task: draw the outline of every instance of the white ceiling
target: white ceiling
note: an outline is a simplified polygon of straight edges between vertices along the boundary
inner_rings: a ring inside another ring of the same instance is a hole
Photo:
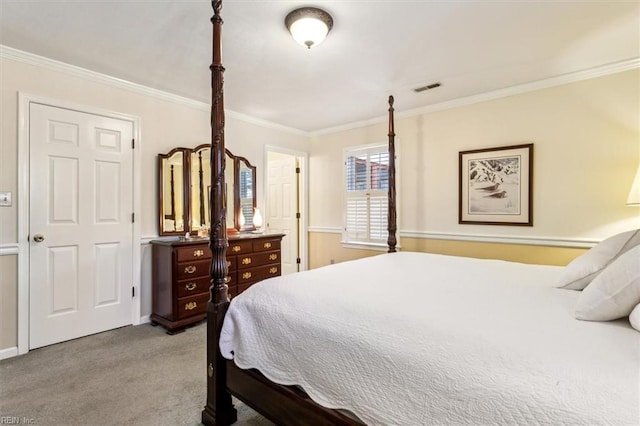
[[[303,131],[314,131],[385,116],[387,95],[394,94],[398,112],[640,57],[640,1],[539,1],[523,0],[479,1],[465,0],[433,1],[374,0],[312,1],[224,0],[223,5],[223,61],[225,68],[225,107],[230,110]],[[200,101],[210,102],[211,24],[210,1],[166,0],[108,0],[28,1],[0,0],[0,43],[4,45]],[[334,27],[325,42],[309,51],[294,42],[283,25],[287,12],[302,5],[322,7],[334,16]],[[411,89],[434,82],[443,83],[441,88],[416,94]]]

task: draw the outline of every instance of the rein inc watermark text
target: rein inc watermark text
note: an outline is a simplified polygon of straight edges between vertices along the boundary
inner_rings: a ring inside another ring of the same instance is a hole
[[[32,425],[36,424],[35,420],[34,418],[15,416],[0,416],[0,425]]]

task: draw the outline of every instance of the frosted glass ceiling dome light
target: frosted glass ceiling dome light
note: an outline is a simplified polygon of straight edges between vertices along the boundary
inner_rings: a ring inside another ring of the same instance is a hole
[[[292,11],[285,17],[285,25],[297,42],[309,49],[313,46],[320,44],[326,37],[333,25],[333,19],[328,13],[321,9],[313,7],[303,7]]]

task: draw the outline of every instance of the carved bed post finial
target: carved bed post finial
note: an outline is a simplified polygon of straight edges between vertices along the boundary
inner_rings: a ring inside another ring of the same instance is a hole
[[[218,343],[223,321],[229,304],[227,280],[228,270],[226,258],[226,251],[228,244],[226,228],[225,161],[224,129],[225,123],[224,111],[223,78],[224,69],[222,65],[221,48],[222,20],[220,14],[222,0],[212,1],[214,15],[211,19],[213,26],[213,34],[211,75],[212,95],[211,118],[211,188],[209,213],[211,230],[209,246],[212,252],[212,260],[210,268],[210,299],[207,306],[207,401],[202,414],[202,423],[206,425],[229,425],[235,422],[237,418],[226,383],[226,362],[219,350]]]
[[[388,246],[388,252],[391,253],[396,252],[396,246],[397,242],[396,237],[397,226],[396,221],[396,195],[395,172],[395,142],[394,119],[394,110],[393,106],[394,100],[393,96],[389,96],[389,132],[388,134],[389,140],[388,144],[389,148],[388,201],[388,238],[387,242]]]

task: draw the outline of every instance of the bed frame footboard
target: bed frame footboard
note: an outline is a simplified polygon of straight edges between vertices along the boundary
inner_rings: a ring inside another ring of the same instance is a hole
[[[227,361],[227,386],[233,395],[264,416],[278,425],[326,425],[363,425],[360,422],[338,411],[325,408],[317,404],[303,391],[299,388],[294,386],[286,386],[273,383],[256,370],[244,370],[239,368],[231,361]]]

